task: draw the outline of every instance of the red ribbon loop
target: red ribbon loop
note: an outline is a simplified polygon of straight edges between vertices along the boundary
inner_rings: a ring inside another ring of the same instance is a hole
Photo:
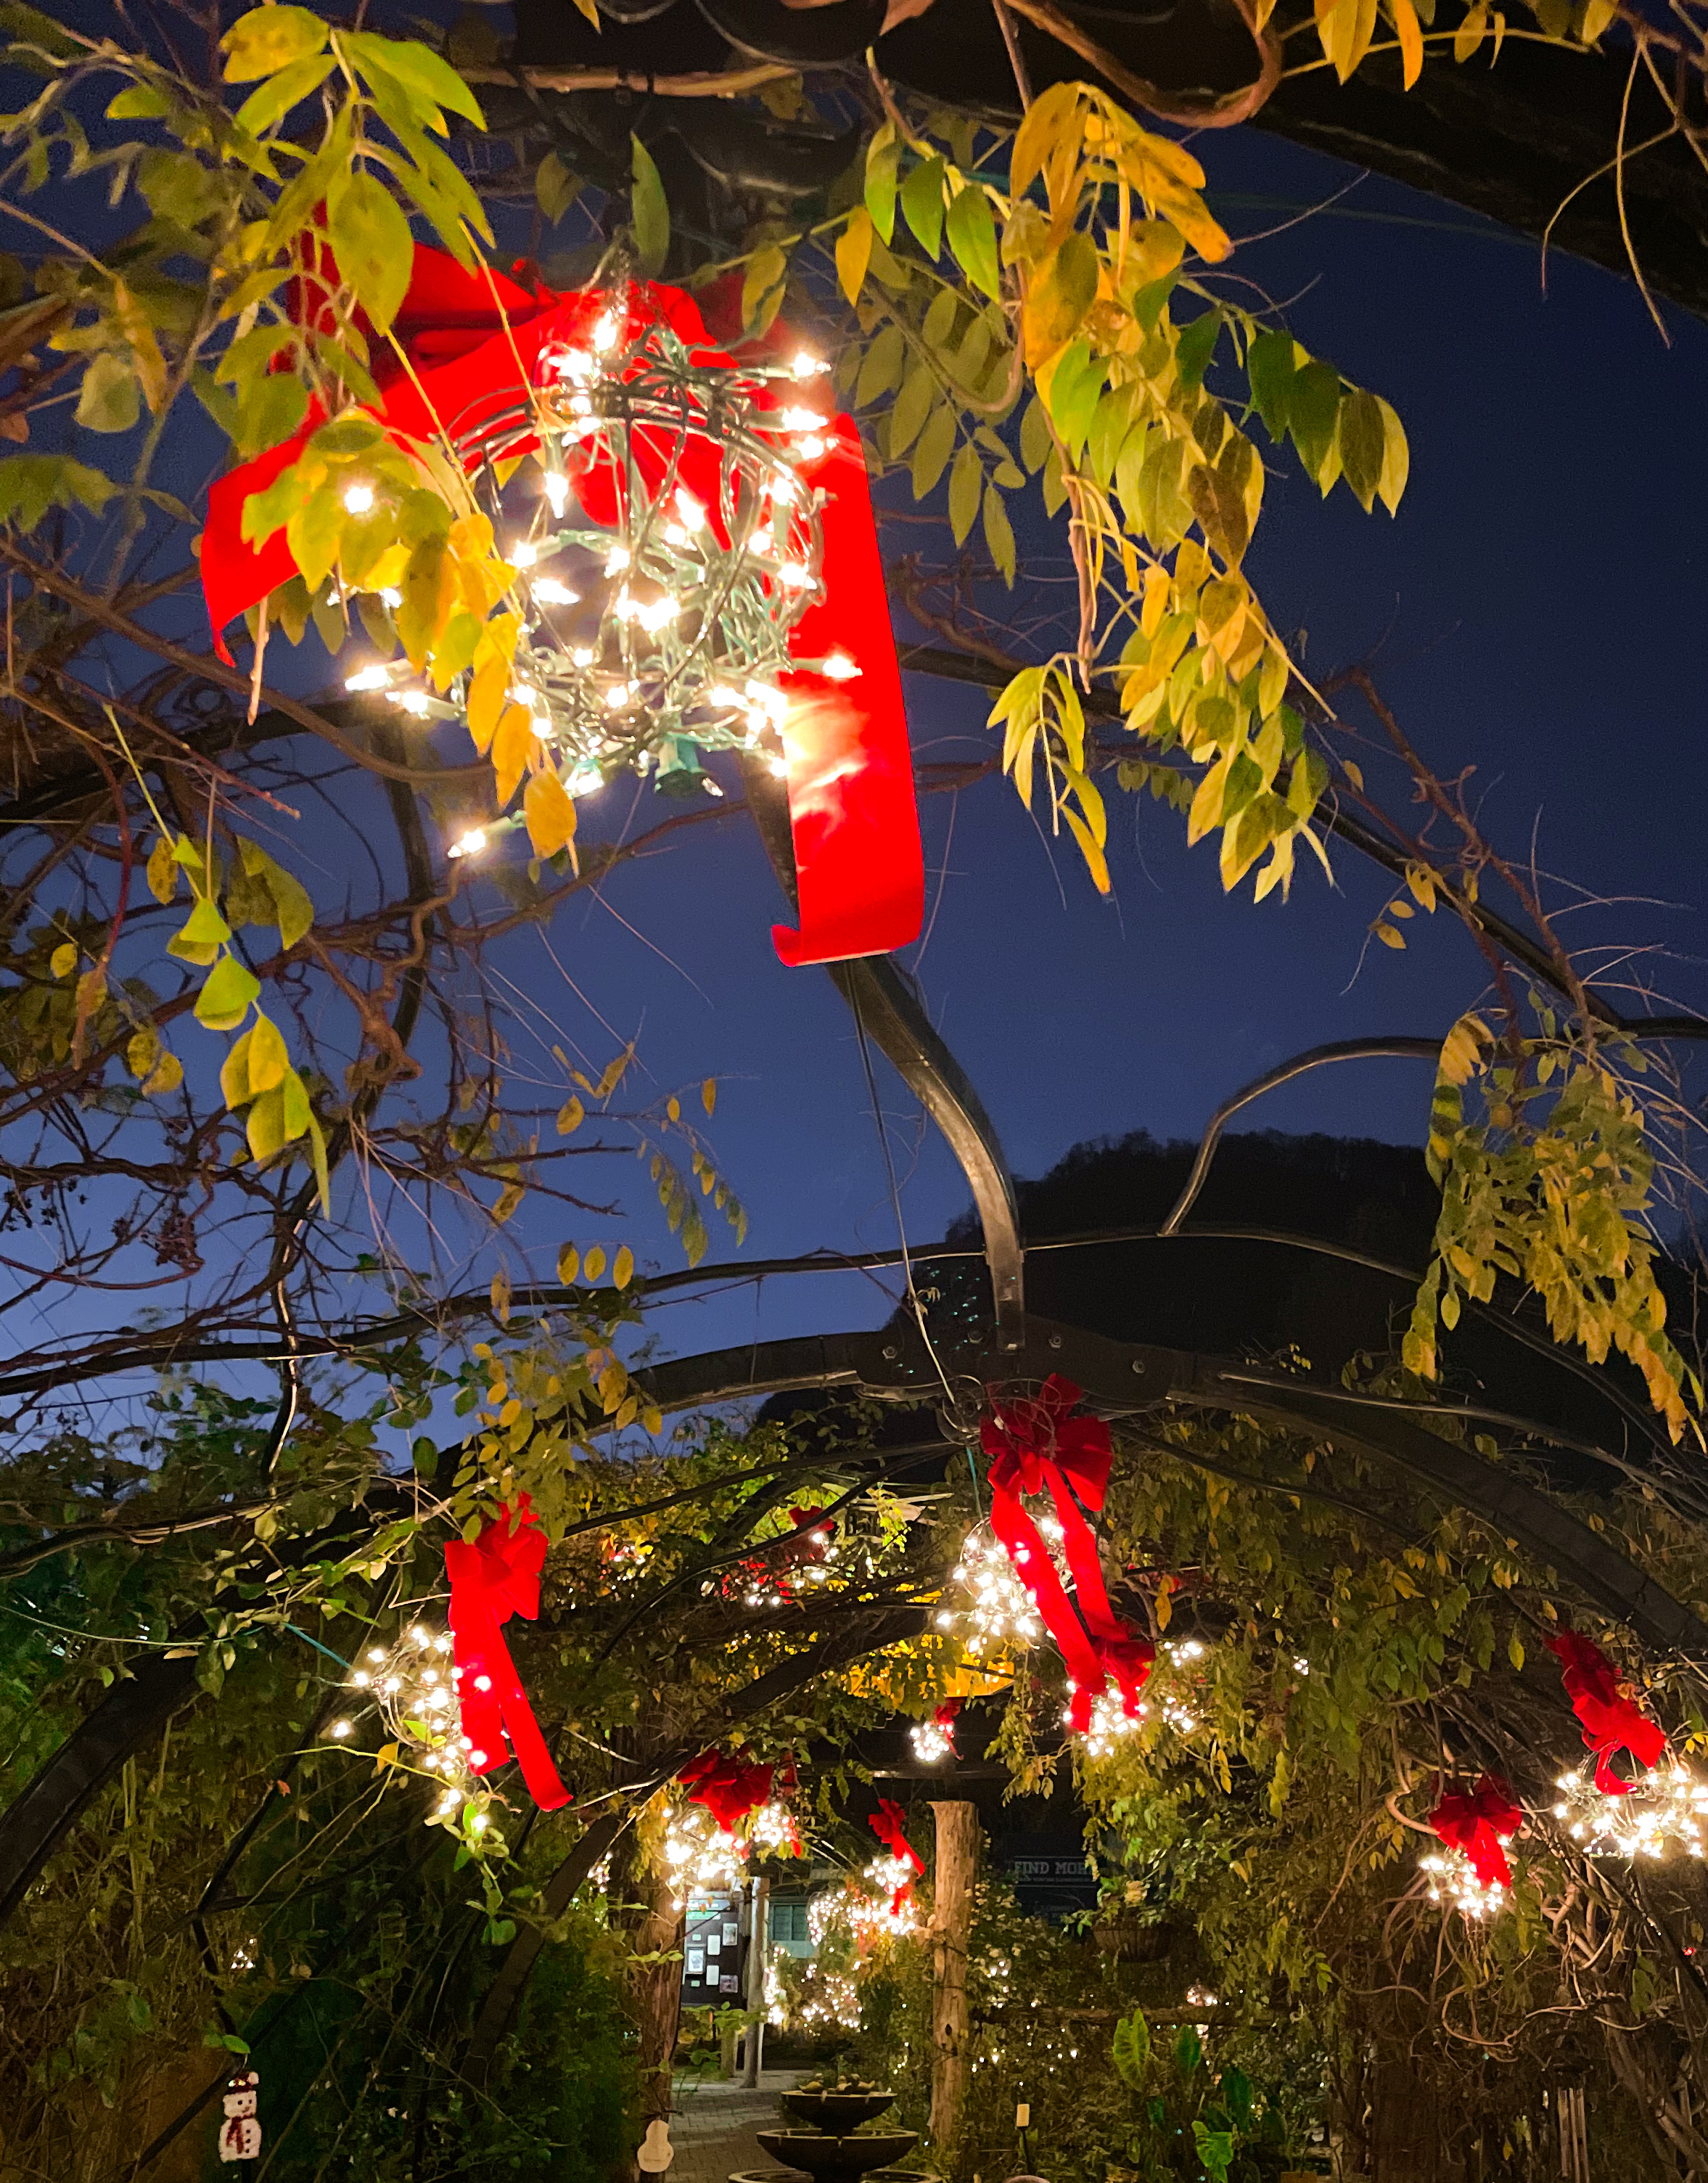
[[[1089,1726],[1093,1703],[1112,1679],[1121,1693],[1124,1712],[1133,1717],[1156,1654],[1152,1644],[1115,1614],[1109,1601],[1096,1542],[1085,1512],[1101,1512],[1106,1496],[1112,1451],[1106,1423],[1071,1414],[1083,1392],[1076,1383],[1052,1373],[1036,1397],[994,1398],[980,1428],[992,1497],[992,1525],[1063,1657],[1073,1687],[1068,1723],[1080,1733]],[[1045,1541],[1020,1497],[1048,1490],[1056,1511],[1079,1609],[1070,1602]]]
[[[1511,1876],[1502,1844],[1518,1832],[1524,1816],[1502,1776],[1484,1772],[1472,1790],[1445,1793],[1429,1815],[1429,1825],[1445,1846],[1465,1852],[1479,1881],[1486,1887],[1509,1887]]]
[[[801,660],[844,653],[851,677],[797,667],[781,678],[792,702],[783,733],[801,928],[773,927],[778,955],[791,967],[893,951],[917,939],[923,918],[923,855],[898,662],[859,430],[846,414],[825,419],[818,454],[796,459],[805,486],[823,492],[821,591],[794,626],[790,651]],[[558,350],[586,343],[593,320],[613,306],[607,293],[525,288],[493,269],[469,274],[444,253],[417,246],[409,288],[393,327],[408,369],[377,341],[372,352],[380,399],[373,411],[402,442],[433,443],[445,428],[465,439],[468,464],[530,451],[536,436],[513,416],[514,395],[538,380]],[[253,546],[242,534],[244,505],[294,463],[325,415],[316,404],[297,436],[220,479],[211,490],[200,565],[218,653],[228,660],[223,628],[298,572],[285,529]],[[715,509],[722,454],[711,436],[693,433],[685,442],[638,430],[629,450],[651,491],[674,465],[677,480]],[[628,292],[630,337],[651,321],[670,325],[702,366],[735,365],[711,340],[696,302],[675,286],[640,285]],[[581,469],[574,481],[585,508],[596,523],[615,520],[626,486],[607,458]],[[294,309],[305,324],[326,314],[309,289],[337,279],[330,251],[320,247],[317,275],[298,282]],[[799,390],[755,397],[761,412],[799,405]]]
[[[689,1790],[688,1801],[706,1808],[724,1833],[733,1835],[740,1820],[769,1800],[774,1769],[751,1762],[742,1752],[726,1755],[713,1747],[696,1757],[676,1777]]]
[[[1647,1769],[1657,1763],[1666,1746],[1664,1730],[1628,1697],[1616,1667],[1593,1641],[1567,1629],[1545,1642],[1561,1664],[1563,1684],[1583,1730],[1584,1745],[1596,1754],[1594,1785],[1604,1795],[1622,1796],[1633,1786],[1614,1771],[1611,1762],[1615,1752],[1627,1750],[1637,1768]]]
[[[458,1692],[463,1733],[470,1741],[469,1765],[476,1774],[486,1774],[507,1763],[506,1737],[521,1766],[529,1791],[542,1811],[557,1809],[572,1801],[556,1769],[500,1630],[513,1614],[536,1619],[539,1610],[539,1579],[547,1545],[526,1494],[502,1514],[487,1524],[475,1541],[452,1540],[446,1546],[446,1567],[451,1586],[449,1619],[458,1675]]]

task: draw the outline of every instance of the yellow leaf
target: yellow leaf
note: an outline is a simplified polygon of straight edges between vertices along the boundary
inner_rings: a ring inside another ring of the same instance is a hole
[[[155,842],[147,860],[147,876],[148,886],[156,900],[164,905],[171,903],[175,895],[178,875],[178,865],[169,841],[163,836]]]
[[[1454,52],[1456,61],[1462,64],[1472,57],[1481,44],[1488,27],[1489,12],[1485,4],[1472,7],[1460,23],[1454,35]]]
[[[577,8],[596,31],[602,30],[596,0],[574,0]]]
[[[634,1274],[634,1259],[631,1249],[626,1245],[619,1249],[613,1263],[612,1277],[614,1286],[619,1290],[626,1289]]]
[[[1364,785],[1361,770],[1355,762],[1345,758],[1343,762],[1343,769],[1348,779],[1355,789],[1361,792]]]
[[[1378,923],[1374,928],[1377,936],[1386,945],[1394,949],[1403,950],[1406,945],[1404,938],[1397,928],[1385,923]]]
[[[538,857],[547,858],[567,847],[572,850],[577,822],[575,806],[556,772],[549,767],[530,779],[524,797],[524,818],[531,843]]]
[[[182,1083],[184,1073],[181,1062],[170,1052],[163,1052],[156,1066],[142,1083],[141,1087],[144,1094],[152,1096],[164,1093],[175,1089]]]
[[[113,314],[130,345],[138,380],[151,412],[158,414],[167,398],[168,371],[148,316],[123,281],[114,281]]]
[[[257,1019],[247,1038],[247,1075],[250,1097],[282,1085],[289,1067],[288,1056],[284,1040],[276,1027],[258,1011]]]
[[[587,1253],[584,1264],[584,1269],[586,1279],[591,1281],[597,1282],[603,1274],[606,1264],[606,1254],[602,1246],[595,1246]]]
[[[1413,0],[1393,0],[1395,19],[1401,51],[1403,85],[1407,91],[1416,83],[1421,73],[1423,58],[1423,48],[1422,33]],[[1611,0],[1601,0],[1608,6],[1610,16],[1612,11]]]
[[[534,742],[531,714],[525,707],[511,703],[502,714],[493,738],[491,756],[495,774],[497,802],[501,808],[510,801],[519,782]]]
[[[559,1281],[566,1286],[574,1284],[578,1277],[580,1263],[579,1252],[573,1244],[566,1244],[560,1251],[557,1263],[557,1272]]]
[[[477,752],[484,755],[491,747],[502,715],[508,689],[510,671],[508,661],[496,652],[475,670],[470,683],[465,713],[468,726]]]
[[[54,949],[50,958],[50,972],[56,980],[67,976],[75,969],[79,958],[79,950],[75,943],[65,942]]]
[[[835,245],[835,254],[839,281],[850,303],[857,303],[869,265],[874,231],[871,216],[863,205],[855,208]]]
[[[1106,894],[1110,892],[1111,882],[1105,853],[1084,821],[1070,808],[1063,806],[1063,814],[1077,841],[1095,886],[1100,892]]]
[[[585,1108],[580,1097],[573,1095],[559,1111],[557,1119],[557,1133],[566,1136],[572,1134],[580,1127],[585,1118]]]
[[[715,1079],[707,1078],[702,1086],[702,1101],[704,1110],[708,1118],[714,1114],[717,1094],[717,1083]]]

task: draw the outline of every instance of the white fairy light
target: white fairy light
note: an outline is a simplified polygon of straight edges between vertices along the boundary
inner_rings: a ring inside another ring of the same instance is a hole
[[[530,569],[536,564],[538,558],[537,548],[532,542],[520,541],[508,548],[507,557],[513,566],[520,569]]]
[[[568,500],[568,481],[560,471],[548,470],[544,475],[543,485],[546,496],[551,505],[554,516],[560,517],[564,514]]]
[[[341,1719],[330,1724],[330,1733],[334,1739],[343,1740],[350,1736],[353,1731],[353,1725],[348,1719]]]
[[[1658,1859],[1674,1854],[1701,1858],[1708,1853],[1708,1784],[1683,1764],[1672,1764],[1639,1774],[1625,1795],[1607,1795],[1596,1788],[1590,1771],[1561,1775],[1556,1785],[1561,1795],[1551,1810],[1577,1847],[1587,1856]]]
[[[1085,1756],[1096,1760],[1110,1756],[1119,1741],[1139,1732],[1149,1714],[1141,1703],[1134,1713],[1128,1714],[1117,1694],[1106,1690],[1094,1700],[1087,1728],[1080,1735],[1081,1746]],[[1063,1714],[1064,1724],[1071,1719],[1071,1708]],[[1069,1681],[1070,1692],[1076,1687]]]
[[[792,433],[815,433],[822,430],[827,420],[822,414],[808,407],[796,405],[785,408],[782,412],[779,421],[782,430]]]
[[[453,858],[461,858],[477,854],[487,846],[487,835],[485,830],[479,827],[467,830],[449,849],[447,854]]]
[[[950,1582],[962,1593],[961,1603],[942,1607],[936,1618],[939,1628],[958,1630],[971,1650],[988,1652],[1012,1646],[1035,1644],[1042,1635],[1042,1625],[1034,1601],[1005,1548],[983,1525],[969,1534]]]
[[[793,360],[792,369],[796,380],[806,380],[830,369],[829,364],[805,349],[798,351]]]
[[[1479,1920],[1504,1908],[1509,1891],[1499,1882],[1486,1885],[1479,1879],[1465,1852],[1458,1849],[1446,1849],[1421,1858],[1419,1866],[1428,1880],[1428,1893],[1431,1902],[1443,1903],[1468,1917]]]
[[[347,691],[353,693],[380,690],[386,687],[391,672],[389,666],[382,664],[374,664],[363,668],[347,678],[346,684]]]
[[[827,678],[835,680],[849,680],[860,678],[863,672],[847,653],[839,650],[829,654],[823,662],[821,671]]]
[[[347,512],[356,514],[367,513],[374,508],[375,496],[371,486],[358,483],[348,487],[343,496],[343,505]]]
[[[955,1748],[951,1737],[945,1728],[934,1719],[914,1723],[910,1730],[910,1741],[916,1758],[923,1764],[934,1764],[953,1754]]]
[[[540,603],[548,605],[569,605],[578,603],[580,595],[555,578],[541,577],[534,580],[531,586],[532,596]]]
[[[675,504],[683,523],[690,531],[707,528],[708,519],[706,508],[696,497],[685,488],[678,486],[674,497]]]
[[[607,353],[616,346],[619,333],[618,325],[614,317],[607,313],[596,322],[592,331],[591,339],[593,348],[600,353]]]

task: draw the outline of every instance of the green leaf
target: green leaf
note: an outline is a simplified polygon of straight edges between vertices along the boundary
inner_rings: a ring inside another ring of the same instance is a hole
[[[1213,309],[1204,313],[1180,330],[1176,347],[1176,364],[1180,384],[1187,387],[1200,386],[1212,358],[1223,322],[1221,313]]]
[[[929,368],[923,361],[915,363],[907,375],[889,419],[888,452],[891,460],[900,460],[922,429],[935,394],[935,383]]]
[[[1001,280],[996,235],[990,202],[982,189],[972,185],[962,190],[949,204],[945,231],[951,251],[973,284],[995,300],[1001,300]]]
[[[251,1153],[258,1162],[267,1160],[280,1151],[286,1141],[284,1114],[284,1097],[281,1088],[271,1089],[256,1098],[249,1110],[247,1124],[247,1136]]]
[[[365,77],[377,69],[402,86],[417,104],[446,109],[459,114],[479,128],[485,128],[484,114],[469,87],[444,58],[418,40],[397,40],[372,33],[344,33],[342,42]]]
[[[406,294],[413,271],[414,245],[408,219],[392,194],[375,175],[366,172],[350,175],[329,198],[328,234],[341,275],[351,285],[370,319],[381,332],[388,331]]]
[[[940,252],[944,225],[944,189],[946,166],[942,157],[934,155],[914,168],[899,192],[901,207],[907,221],[929,258],[934,261]]]
[[[1290,335],[1270,330],[1259,333],[1251,342],[1247,354],[1246,367],[1252,402],[1274,443],[1284,439],[1289,423],[1289,400],[1295,365],[1295,345]]]
[[[0,458],[0,520],[13,520],[24,533],[32,532],[50,508],[83,506],[97,515],[118,488],[99,471],[62,455],[30,454]]]
[[[108,350],[96,353],[85,371],[75,412],[76,423],[100,433],[119,433],[128,430],[137,422],[141,411],[141,387],[129,355]]]
[[[1384,436],[1383,465],[1378,491],[1390,515],[1395,514],[1409,477],[1409,448],[1400,419],[1387,402],[1379,397],[1375,398],[1383,419]]]
[[[235,116],[236,125],[253,136],[260,137],[318,88],[337,64],[331,54],[308,54],[269,77],[246,100]]]
[[[668,209],[663,183],[656,164],[639,137],[631,134],[631,224],[642,269],[651,277],[656,277],[663,269],[669,247],[670,228]]]
[[[855,405],[861,408],[867,407],[900,384],[907,355],[901,329],[892,321],[879,330],[866,352],[856,384]]]
[[[1182,2078],[1190,2077],[1200,2066],[1202,2058],[1201,2043],[1196,2028],[1189,2023],[1182,2027],[1175,2042],[1174,2057],[1176,2069]]]
[[[1361,389],[1350,392],[1339,408],[1338,427],[1343,476],[1367,512],[1372,512],[1382,476],[1385,447],[1385,431],[1380,405],[1374,396]]]
[[[226,82],[250,81],[269,75],[301,58],[324,50],[329,26],[322,18],[304,7],[280,4],[259,7],[240,17],[219,42],[225,58],[224,75]]]
[[[535,185],[536,203],[548,225],[555,226],[562,220],[580,194],[582,185],[580,178],[573,173],[555,150],[547,151],[536,170]]]
[[[167,952],[178,959],[204,967],[214,962],[220,948],[230,938],[230,929],[214,900],[208,896],[199,896],[182,928],[167,942]]]
[[[1027,470],[1035,473],[1041,469],[1050,455],[1052,445],[1048,417],[1041,402],[1035,395],[1029,402],[1022,419],[1020,435],[1020,450]]]
[[[983,500],[983,522],[984,536],[995,565],[1011,589],[1016,575],[1016,547],[1012,526],[1001,493],[994,484],[986,485]]]
[[[250,1097],[280,1087],[291,1069],[284,1039],[275,1025],[258,1009],[256,1020],[245,1041],[245,1074]]]
[[[971,442],[965,442],[956,457],[951,473],[948,492],[948,511],[956,545],[963,545],[979,512],[984,470],[977,451]]]
[[[271,898],[283,950],[291,948],[310,930],[313,921],[313,901],[303,886],[254,842],[245,838],[239,845],[244,872],[263,880]]]
[[[1339,374],[1326,364],[1312,362],[1294,375],[1289,395],[1289,427],[1307,472],[1315,479],[1320,476],[1332,446],[1341,397],[1341,383]]]
[[[894,236],[899,156],[893,125],[886,122],[874,135],[868,147],[864,179],[864,203],[873,228],[886,246],[893,242]]]
[[[281,372],[261,375],[247,389],[232,414],[228,429],[239,453],[248,456],[265,452],[292,437],[302,425],[308,412],[308,390],[291,373]]]
[[[954,408],[946,402],[940,402],[932,412],[915,446],[912,467],[912,486],[916,501],[923,498],[934,489],[953,452],[956,440],[956,422]]]
[[[1112,2058],[1115,2068],[1123,2082],[1134,2091],[1142,2089],[1152,2051],[1149,2025],[1141,2009],[1134,2008],[1130,2016],[1118,2020],[1113,2035]]]
[[[260,992],[259,982],[249,970],[234,957],[227,953],[214,965],[198,997],[193,1013],[205,1028],[225,1030],[236,1029]]]

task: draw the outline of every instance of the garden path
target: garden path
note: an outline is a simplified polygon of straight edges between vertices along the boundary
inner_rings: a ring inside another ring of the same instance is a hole
[[[776,2166],[760,2146],[753,2132],[778,2120],[778,2095],[797,2082],[805,2073],[800,2069],[762,2069],[757,2088],[715,2079],[678,2085],[674,2091],[670,2134],[676,2157],[663,2183],[725,2183],[732,2173]]]

